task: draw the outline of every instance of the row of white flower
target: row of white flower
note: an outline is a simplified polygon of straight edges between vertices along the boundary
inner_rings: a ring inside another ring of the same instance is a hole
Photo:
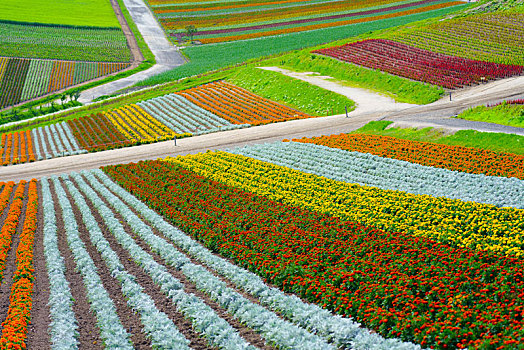
[[[49,125],[31,130],[37,160],[50,159],[56,157],[87,153],[87,151],[81,148],[78,144],[72,132],[67,123],[61,121],[61,123]],[[43,154],[40,150],[40,146],[42,146]],[[49,149],[47,146],[49,143]]]
[[[480,174],[473,174],[426,166],[396,159],[386,158],[366,153],[352,152],[320,145],[292,142],[277,142],[275,143],[253,145],[227,151],[279,165],[341,181],[391,190],[397,190],[415,194],[420,194],[490,204],[500,207],[509,207],[524,208],[524,181],[516,178],[497,177]]]
[[[65,174],[63,177],[76,205],[82,214],[82,219],[89,232],[91,242],[100,253],[113,277],[120,282],[122,292],[126,299],[129,306],[138,313],[145,333],[151,339],[153,347],[168,349],[189,349],[189,341],[180,333],[175,325],[164,312],[159,311],[151,297],[144,292],[143,288],[135,281],[135,277],[126,271],[118,256],[111,248],[108,242],[101,231],[98,223],[92,214],[90,209],[82,195]],[[112,301],[106,301],[108,307],[112,306]]]
[[[204,131],[209,129],[230,126],[232,124],[226,120],[217,116],[210,112],[199,107],[181,96],[173,94],[163,96],[138,103],[139,106],[177,133],[182,133],[186,132],[199,134],[199,130]]]
[[[83,172],[93,188],[97,189],[100,194],[109,202],[114,209],[122,215],[135,232],[139,236],[150,246],[152,250],[159,254],[166,263],[179,270],[202,291],[207,294],[221,306],[227,310],[242,323],[253,329],[264,337],[268,343],[275,344],[280,348],[287,349],[333,349],[332,345],[327,344],[324,340],[289,322],[283,320],[274,313],[259,305],[252,302],[234,290],[228,287],[225,283],[203,267],[192,263],[186,255],[180,252],[171,244],[154,234],[150,227],[131,211],[119,198],[114,195],[89,172]]]
[[[156,262],[152,256],[143,250],[125,230],[121,223],[114,215],[111,209],[107,207],[94,190],[84,181],[80,175],[73,173],[71,175],[78,187],[91,202],[103,219],[105,224],[123,248],[127,250],[131,257],[152,279],[173,302],[176,308],[186,316],[193,324],[194,329],[205,336],[211,344],[222,349],[257,349],[244,340],[234,328],[226,321],[216,314],[214,310],[197,297],[184,291],[182,283],[169,273],[166,267]]]
[[[116,349],[133,349],[129,334],[123,326],[117,314],[115,306],[107,291],[104,287],[98,274],[96,266],[86,249],[85,245],[79,236],[79,232],[77,222],[72,207],[60,182],[58,177],[54,176],[52,178],[55,187],[55,191],[61,208],[66,238],[76,264],[76,269],[81,274],[90,306],[96,317],[98,327],[100,331],[100,335],[106,347]]]
[[[186,98],[180,95],[176,94],[170,94],[163,96],[163,98],[185,111],[186,114],[191,115],[198,115],[200,120],[204,121],[210,124],[209,126],[215,126],[215,127],[228,125],[232,124],[230,122],[203,108],[197,105],[190,101]]]
[[[114,182],[100,170],[89,171],[102,181],[103,185],[116,194],[129,206],[135,210],[149,224],[171,240],[180,248],[196,260],[206,265],[218,273],[226,277],[237,287],[257,298],[261,304],[278,313],[285,318],[298,325],[322,337],[327,341],[339,347],[350,349],[392,349],[413,350],[420,349],[420,346],[395,339],[386,339],[362,327],[351,319],[332,314],[316,305],[305,303],[296,296],[287,295],[278,289],[269,287],[255,274],[231,263],[224,259],[214,254],[180,230],[168,223],[158,214]]]
[[[72,307],[73,303],[73,299],[65,273],[66,268],[58,247],[56,216],[54,204],[47,179],[43,178],[41,181],[42,195],[42,204],[44,220],[43,227],[43,242],[46,267],[49,279],[49,298],[50,316],[51,320],[49,330],[53,350],[59,350],[78,349],[78,344],[77,340],[78,332],[78,325]]]

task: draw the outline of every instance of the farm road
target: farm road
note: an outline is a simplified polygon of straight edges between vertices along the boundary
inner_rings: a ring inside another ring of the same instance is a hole
[[[203,152],[207,150],[224,149],[242,146],[249,144],[279,141],[285,138],[297,138],[305,136],[316,136],[353,131],[370,121],[378,119],[383,113],[355,115],[349,119],[342,115],[296,120],[222,132],[208,134],[177,140],[177,146],[174,145],[174,141],[168,141],[94,153],[90,153],[4,167],[0,167],[0,181],[39,178],[50,175],[96,168],[106,165],[134,162],[141,160]]]
[[[123,0],[125,5],[143,37],[156,59],[156,63],[153,67],[125,78],[89,89],[82,92],[79,101],[85,104],[100,96],[112,94],[116,91],[129,87],[140,81],[168,70],[172,69],[185,63],[185,59],[176,47],[172,45],[166,37],[160,25],[146,4],[141,0]]]
[[[114,150],[64,157],[0,168],[0,181],[4,181],[37,178],[50,175],[95,168],[106,165],[134,162],[141,160],[203,152],[210,150],[232,148],[256,143],[273,142],[286,139],[336,134],[352,131],[374,120],[392,120],[396,125],[406,127],[435,127],[453,131],[463,129],[473,129],[479,131],[513,133],[524,135],[524,129],[486,123],[448,118],[464,109],[482,104],[495,102],[505,99],[521,97],[524,93],[524,76],[490,83],[456,92],[451,102],[448,96],[430,105],[412,107],[408,109],[368,113],[356,108],[347,119],[342,115],[297,120],[209,134],[178,140],[176,147],[173,141],[169,141]]]
[[[299,73],[276,67],[257,67],[260,69],[277,72],[290,77],[304,81],[308,83],[339,94],[347,97],[356,102],[356,109],[349,114],[351,115],[358,113],[366,113],[401,110],[416,106],[415,104],[401,103],[396,102],[390,97],[373,92],[365,89],[346,86],[337,83],[332,77],[326,76],[321,76],[317,73],[311,72]]]

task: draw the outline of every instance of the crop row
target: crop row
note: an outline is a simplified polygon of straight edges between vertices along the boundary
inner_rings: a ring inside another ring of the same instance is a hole
[[[6,107],[12,105],[37,97],[63,89],[77,84],[119,71],[128,67],[128,63],[85,62],[63,61],[56,61],[32,59],[6,58],[0,58],[0,88],[2,92],[0,99],[0,108]]]
[[[374,69],[378,69],[392,74],[453,89],[498,78],[504,78],[521,74],[524,70],[524,66],[500,64],[463,58],[436,53],[393,41],[381,39],[372,39],[352,43],[341,46],[317,50],[312,52],[329,56],[340,60]]]
[[[274,200],[339,217],[343,219],[392,232],[399,231],[474,250],[488,250],[509,255],[519,256],[523,254],[522,245],[524,241],[524,217],[521,209],[509,208],[500,208],[490,205],[424,195],[416,195],[398,191],[387,190],[338,181],[245,157],[224,152],[210,152],[210,153],[171,158],[170,161],[177,163],[196,173],[241,189],[269,197]]]
[[[374,154],[383,157],[397,159],[428,166],[463,172],[493,176],[515,177],[524,180],[524,156],[507,153],[499,153],[487,150],[459,146],[443,145],[425,142],[405,140],[387,136],[358,134],[341,134],[326,136],[297,139],[292,141],[316,144],[351,151]]]
[[[367,153],[352,152],[309,143],[285,142],[276,143],[247,146],[229,151],[230,153],[239,154],[266,162],[291,168],[304,172],[326,177],[330,179],[367,186],[372,186],[387,190],[401,191],[414,194],[423,194],[435,197],[442,197],[495,205],[499,207],[513,207],[524,210],[524,180],[514,178],[496,177],[452,171],[446,169],[430,167],[395,159],[385,158]]]
[[[57,244],[58,236],[65,235],[73,259],[82,278],[91,309],[96,315],[102,339],[107,347],[132,348],[132,333],[125,327],[128,321],[120,318],[115,306],[104,286],[117,283],[127,302],[127,306],[139,315],[142,330],[149,338],[153,347],[189,348],[189,332],[177,330],[181,322],[158,309],[155,301],[148,295],[154,289],[165,295],[174,308],[184,315],[197,333],[204,337],[211,346],[223,349],[255,349],[240,334],[200,297],[184,292],[190,283],[214,302],[227,314],[260,335],[265,342],[284,349],[336,349],[328,341],[343,347],[365,349],[371,344],[391,348],[418,349],[419,347],[394,340],[387,340],[362,328],[352,320],[336,317],[314,305],[307,304],[266,285],[255,275],[213,254],[183,233],[169,224],[98,170],[42,179],[42,190],[44,213],[44,248],[51,286],[51,317],[50,332],[54,349],[78,347],[78,324],[72,306],[77,301],[60,295],[72,295],[68,284],[54,281],[65,281],[62,256]],[[105,268],[96,268],[88,247],[93,247],[99,252],[113,282],[102,281]],[[134,274],[139,270],[154,282],[146,294],[141,284],[145,279]],[[246,292],[259,300],[260,305],[245,297]],[[138,266],[133,275],[128,268],[130,263]],[[184,280],[179,280],[173,270],[184,276]],[[233,279],[229,285],[224,279]],[[130,262],[123,262],[127,255]],[[283,313],[280,318],[274,312]]]
[[[3,134],[0,147],[0,161],[5,165],[98,151],[163,141],[220,131],[225,131],[274,122],[310,117],[311,116],[261,97],[229,83],[219,81],[194,88],[106,111],[100,113],[38,128],[22,133]]]
[[[205,172],[179,158],[176,162],[152,161],[107,167],[103,170],[123,187],[208,247],[283,289],[346,317],[355,319],[386,337],[395,337],[431,348],[513,348],[522,336],[522,314],[524,307],[522,261],[490,252],[458,248],[404,232],[378,230],[304,208],[295,198],[302,196],[283,185],[290,182],[302,184],[308,192],[308,200],[315,202],[317,196],[339,207],[351,208],[356,204],[322,196],[325,189],[292,171],[284,179],[277,176],[287,171],[275,166],[274,171],[258,162],[254,171],[260,172],[261,181],[240,169],[237,163],[214,163],[209,172]],[[205,162],[204,157],[196,156],[196,161]],[[486,221],[483,212],[475,213]],[[381,210],[375,205],[375,214]],[[340,188],[337,194],[347,190]]]
[[[207,3],[197,4],[182,4],[172,1],[153,7],[154,12],[167,32],[180,40],[187,34],[183,31],[187,25],[193,25],[200,29],[193,36],[202,43],[214,43],[255,38],[267,36],[340,26],[392,17],[400,16],[412,13],[428,11],[432,9],[452,6],[457,3],[451,1],[429,0],[407,1],[401,3],[385,0],[374,0],[366,2],[314,1],[303,2],[291,1],[272,3],[253,1],[241,3],[219,2],[211,4]]]
[[[491,104],[487,106],[489,107],[495,107],[501,105],[524,105],[524,99],[515,99],[513,100],[505,100],[501,102],[495,104]]]
[[[513,65],[524,65],[524,29],[522,25],[524,21],[524,14],[516,13],[500,12],[470,16],[465,16],[449,20],[436,22],[420,29],[399,31],[390,38],[396,41],[402,42],[408,45],[435,52],[477,60]]]
[[[356,24],[368,22],[388,19],[417,14],[459,5],[462,3],[458,1],[437,1],[432,4],[405,9],[384,14],[375,15],[337,21],[330,21],[313,24],[298,25],[277,29],[261,31],[259,30],[249,31],[248,33],[244,34],[228,36],[221,36],[213,38],[199,38],[200,43],[217,43],[227,41],[231,41],[251,39],[269,36],[283,35],[308,31],[318,30],[344,26],[345,27]]]
[[[2,165],[7,165],[16,164],[76,154],[86,153],[86,150],[80,147],[67,123],[62,122],[57,124],[53,124],[25,131],[2,134],[0,148],[0,160]]]
[[[175,132],[180,134],[185,133],[199,134],[222,130],[227,130],[249,126],[249,124],[234,124],[227,120],[216,115],[210,110],[204,109],[190,102],[185,98],[177,94],[170,94],[138,103],[138,105],[158,120],[166,125]]]
[[[388,4],[369,10],[367,8],[359,8],[358,11],[351,11],[348,7],[355,6],[354,4],[343,3],[320,5],[324,10],[332,10],[329,12],[318,12],[317,15],[310,14],[306,16],[277,18],[281,17],[280,14],[274,16],[272,20],[251,22],[249,17],[254,14],[259,15],[259,13],[252,11],[252,8],[246,9],[250,13],[243,13],[244,20],[246,21],[244,25],[227,25],[235,17],[235,13],[231,18],[225,18],[219,27],[215,26],[211,26],[195,33],[195,38],[205,43],[214,42],[213,43],[234,40],[243,35],[249,35],[266,36],[265,32],[270,32],[276,30],[289,30],[300,31],[305,30],[307,26],[318,24],[326,26],[338,26],[347,24],[348,19],[375,15],[377,14],[424,6],[441,1],[437,0],[422,0],[420,1],[413,1],[390,5]],[[213,11],[208,11],[207,14],[191,19],[197,23],[204,21],[207,23],[208,17],[213,17]],[[180,39],[186,34],[182,32],[178,33],[175,32],[171,34]],[[184,16],[191,16],[191,12],[180,10],[185,12],[178,14]],[[177,28],[182,28],[178,22],[175,26],[169,26],[170,29]],[[345,9],[342,11],[336,8],[341,5]],[[303,3],[300,7],[301,12],[305,10]],[[162,7],[159,11],[166,11],[166,7]],[[165,18],[164,13],[161,18]],[[362,6],[361,3],[356,6]]]
[[[9,249],[22,214],[22,201],[24,197],[25,186],[27,185],[27,200],[21,232],[19,232],[18,245],[16,251],[16,266],[12,277],[9,304],[6,317],[2,323],[2,335],[0,339],[0,348],[5,349],[24,349],[29,325],[31,318],[33,289],[35,278],[33,264],[33,245],[37,224],[38,198],[36,180],[32,179],[28,184],[24,180],[19,183],[17,189],[1,231],[3,264],[5,262],[6,252],[4,248]]]
[[[16,164],[21,163],[36,161],[32,137],[30,131],[24,131],[22,132],[17,132],[6,134],[2,134],[0,141],[0,161],[2,165]]]
[[[127,45],[127,41],[121,28],[87,28],[31,24],[27,23],[10,23],[0,22],[0,44],[2,56],[48,59],[82,61],[127,62],[131,60],[130,50]]]
[[[182,96],[199,107],[203,108],[228,121],[233,124],[245,124],[258,125],[287,120],[310,118],[308,115],[297,110],[292,109],[256,95],[244,89],[223,81],[217,81],[186,90],[179,93]]]

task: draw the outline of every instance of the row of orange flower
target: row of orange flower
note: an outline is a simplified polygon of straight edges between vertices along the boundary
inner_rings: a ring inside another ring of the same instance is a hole
[[[13,277],[13,283],[11,290],[10,303],[6,319],[2,324],[3,328],[0,340],[0,349],[26,349],[26,344],[27,330],[31,317],[34,276],[33,259],[33,247],[34,237],[37,225],[38,197],[36,179],[32,179],[29,184],[28,195],[28,201],[25,218],[19,244],[16,252],[17,260],[16,259],[17,267]]]
[[[26,181],[21,181],[16,190],[8,213],[0,232],[0,282],[2,282],[4,273],[6,260],[11,247],[12,237],[15,232],[19,222],[22,211],[22,207],[25,187]]]
[[[457,171],[494,176],[515,177],[524,180],[524,156],[507,153],[499,153],[487,150],[457,146],[444,145],[426,142],[405,140],[387,136],[358,134],[342,134],[336,135],[297,139],[293,141],[323,145],[334,148],[373,154],[384,157],[398,159],[433,167],[444,168]]]
[[[33,149],[33,141],[31,135],[31,130],[16,132],[2,135],[0,150],[0,160],[2,165],[16,164],[35,161],[35,155]],[[10,156],[12,152],[14,156]]]
[[[254,125],[266,124],[278,121],[309,118],[311,117],[304,113],[276,103],[256,95],[246,90],[222,81],[218,81],[180,92],[180,95],[184,97],[196,105],[209,111],[221,117],[234,124],[241,124],[248,123]]]

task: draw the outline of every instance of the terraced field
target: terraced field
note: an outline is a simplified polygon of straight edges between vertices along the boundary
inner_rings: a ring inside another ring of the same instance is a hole
[[[217,81],[193,88],[105,111],[100,113],[32,129],[27,131],[2,134],[0,149],[0,159],[3,165],[16,164],[71,155],[163,141],[220,131],[242,128],[276,122],[313,117],[304,113],[256,95],[244,89],[224,81]]]
[[[343,26],[381,19],[390,18],[433,10],[459,4],[458,2],[436,0],[410,1],[397,2],[385,0],[363,1],[342,1],[338,0],[325,2],[313,1],[216,1],[200,2],[196,4],[173,0],[150,0],[149,4],[155,14],[162,24],[166,32],[180,40],[186,39],[187,33],[184,29],[190,25],[194,26],[197,30],[192,37],[202,43],[216,43],[249,39]]]

